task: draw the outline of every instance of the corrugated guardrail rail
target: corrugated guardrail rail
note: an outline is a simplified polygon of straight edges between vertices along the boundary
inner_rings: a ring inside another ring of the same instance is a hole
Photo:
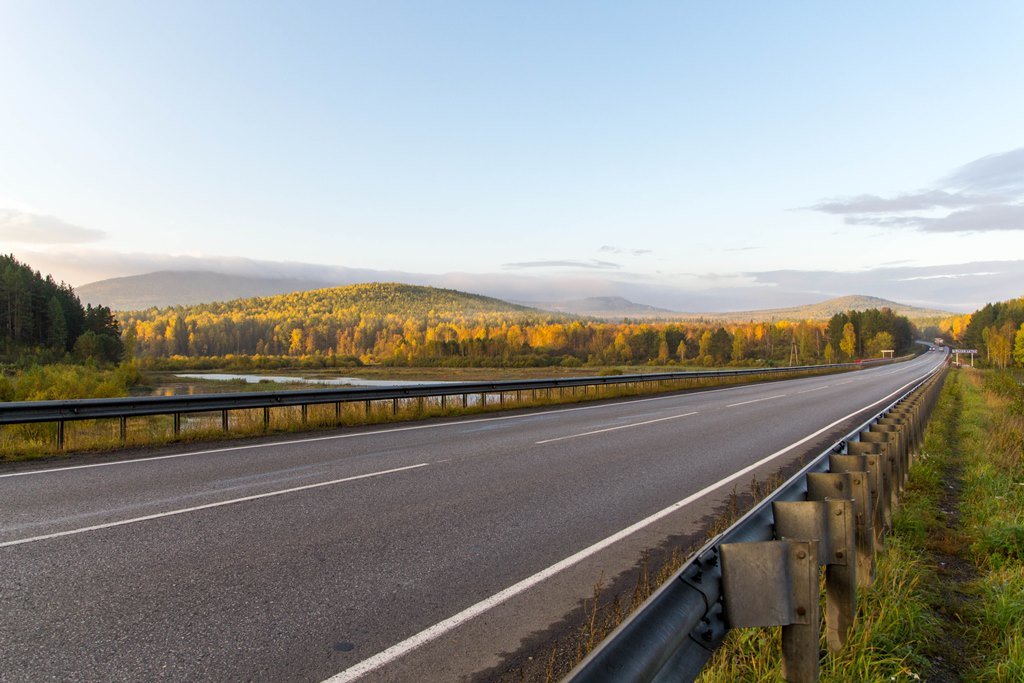
[[[53,422],[57,424],[57,446],[62,449],[65,444],[65,423],[71,421],[106,419],[119,419],[121,443],[126,442],[127,418],[160,415],[172,415],[174,435],[180,434],[182,414],[220,412],[223,431],[229,430],[229,410],[263,409],[263,426],[269,426],[271,408],[301,406],[305,420],[307,405],[335,404],[337,417],[340,422],[342,404],[364,402],[368,415],[372,402],[391,401],[393,412],[397,413],[400,400],[437,398],[443,410],[449,397],[461,396],[461,407],[468,408],[471,396],[479,396],[482,405],[486,405],[488,396],[497,395],[503,405],[506,394],[571,389],[618,385],[657,384],[728,377],[770,378],[796,374],[852,370],[894,361],[887,359],[854,363],[808,366],[602,376],[554,379],[410,385],[383,389],[368,388],[226,393],[205,395],[13,402],[0,403],[0,425],[8,425]]]
[[[694,680],[730,628],[782,625],[783,676],[789,681],[817,681],[819,673],[820,611],[819,566],[825,565],[825,625],[829,650],[835,652],[844,645],[856,614],[856,587],[872,584],[876,548],[880,548],[912,461],[921,451],[924,426],[938,396],[946,368],[944,364],[871,419],[815,459],[718,537],[711,540],[567,676],[571,683],[632,683]]]

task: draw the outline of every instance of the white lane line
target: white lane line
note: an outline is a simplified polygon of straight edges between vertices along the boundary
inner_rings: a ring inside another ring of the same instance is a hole
[[[687,413],[660,418],[634,423],[612,427],[576,434],[553,438],[535,442],[538,445],[597,434],[647,425],[699,414],[696,411]]]
[[[818,387],[811,389],[795,392],[798,394],[804,394],[822,390],[827,388],[832,385],[823,385],[825,386]]]
[[[837,386],[848,384],[853,382],[855,380],[846,380],[848,381],[841,382],[837,382],[836,385]]]
[[[755,399],[741,402],[737,403],[729,404],[725,407],[734,407],[764,401],[785,397],[787,395],[776,395],[757,399]]]
[[[0,548],[24,544],[105,529],[219,507],[306,490],[385,475],[410,470],[426,467],[431,463],[422,463],[418,464],[338,479],[253,495],[159,513],[113,522],[10,541],[0,542]]]
[[[291,445],[388,434],[400,432],[447,428],[489,422],[525,419],[553,414],[610,408],[633,404],[701,396],[757,386],[762,383],[754,383],[704,391],[625,400],[602,404],[560,408],[517,415],[475,418],[448,422],[390,428],[371,431],[355,432],[297,439],[200,450],[182,453],[123,460],[0,474],[0,479],[12,477],[57,473],[72,470],[150,462],[194,456]]]
[[[842,418],[705,488],[536,573],[442,621],[437,623],[327,679],[322,683],[347,683],[398,659],[428,642],[432,641],[494,607],[522,593],[552,576],[665,517],[721,487],[728,484],[827,431],[867,410],[885,402],[931,372],[931,371],[909,382],[888,395]]]

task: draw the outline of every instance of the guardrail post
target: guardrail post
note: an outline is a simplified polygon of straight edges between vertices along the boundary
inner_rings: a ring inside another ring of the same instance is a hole
[[[860,432],[861,441],[880,443],[885,445],[884,451],[893,472],[894,498],[899,498],[897,494],[903,490],[905,475],[905,465],[899,442],[900,438],[899,429],[892,425],[875,424],[869,426],[868,430]]]
[[[910,438],[902,417],[894,411],[890,411],[879,418],[875,424],[881,427],[893,430],[896,432],[897,450],[902,453],[910,449]]]
[[[852,455],[846,457],[863,458],[863,464],[867,473],[871,498],[871,516],[876,548],[881,548],[884,544],[884,538],[883,533],[885,528],[883,508],[884,500],[884,493],[882,471],[883,464],[880,455],[872,453]],[[847,449],[851,444],[856,442],[848,442]]]
[[[342,403],[340,402],[335,402],[335,420],[336,424],[341,423]]]
[[[442,411],[446,410],[447,399],[447,395],[443,394],[440,397],[440,407]]]
[[[398,398],[394,398],[393,400],[392,398],[392,414],[395,415],[398,413],[399,404],[399,400]]]
[[[902,453],[908,453],[913,450],[913,446],[914,438],[912,434],[911,424],[908,422],[909,414],[903,410],[895,409],[879,419],[877,424],[890,427],[896,429],[898,434],[898,450],[902,457]]]
[[[732,627],[782,626],[782,665],[784,679],[793,683],[818,681],[819,671],[819,643],[820,621],[817,546],[816,541],[770,541],[762,542],[721,544],[723,596],[727,622]]]
[[[831,473],[848,473],[853,503],[856,528],[857,584],[861,587],[868,587],[873,583],[875,572],[875,535],[873,526],[874,518],[872,507],[874,498],[871,493],[871,484],[872,478],[867,470],[866,456],[833,455],[829,457]],[[827,482],[820,487],[816,475],[808,474],[808,499],[817,500],[825,497],[824,489],[828,489]]]
[[[57,446],[58,450],[64,450],[65,446],[65,439],[66,435],[65,430],[65,420],[57,420]]]
[[[221,411],[221,415],[222,431],[227,432],[229,431],[229,410],[225,409]]]
[[[119,419],[119,438],[121,446],[125,446],[127,439],[127,417],[122,415]]]
[[[462,394],[462,404],[464,409],[468,408],[468,394]]]
[[[264,431],[268,431],[270,426],[270,408],[266,406],[262,408],[263,427]]]
[[[177,413],[173,413],[173,435],[176,437],[180,435],[181,431],[181,413],[175,412]]]
[[[308,422],[308,405],[303,403],[300,407],[301,411],[301,421],[304,426]]]
[[[854,441],[849,441],[848,446],[848,454],[874,456],[880,475],[880,484],[878,488],[881,512],[881,523],[876,530],[876,537],[880,538],[880,531],[891,529],[892,519],[892,499],[893,493],[892,474],[889,466],[889,462],[882,450],[882,444]],[[869,468],[873,465],[869,459]]]
[[[829,649],[837,653],[845,644],[856,617],[857,562],[856,523],[855,507],[850,495],[852,488],[852,475],[846,473],[808,474],[808,503],[773,502],[774,525],[777,537],[798,540],[818,540],[819,562],[826,567],[826,626]]]

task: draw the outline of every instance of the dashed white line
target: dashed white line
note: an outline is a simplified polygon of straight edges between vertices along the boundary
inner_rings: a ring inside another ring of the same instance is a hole
[[[725,407],[734,407],[748,404],[780,398],[787,396],[785,395],[775,395],[772,396],[756,399],[741,402],[737,403],[729,404]]]
[[[421,463],[419,464],[348,477],[275,491],[258,494],[159,513],[113,522],[10,541],[0,542],[0,548],[24,544],[105,529],[207,509],[219,507],[306,490],[385,475],[394,473],[426,467],[431,463]]]
[[[826,385],[818,387],[811,389],[795,392],[798,394],[804,394],[822,390],[830,387],[832,385]]]
[[[837,382],[836,385],[837,386],[848,384],[853,382],[855,380],[846,380],[848,381],[841,382]]]
[[[595,430],[582,433],[558,437],[535,442],[538,445],[603,433],[642,426],[681,418],[698,414],[699,413],[695,411],[682,414],[676,415],[623,425]]]

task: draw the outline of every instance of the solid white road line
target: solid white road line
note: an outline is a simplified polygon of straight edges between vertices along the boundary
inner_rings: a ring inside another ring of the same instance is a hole
[[[156,519],[224,506],[306,490],[389,474],[426,467],[431,463],[421,463],[419,464],[359,475],[323,482],[295,487],[196,506],[86,527],[4,542],[0,542],[0,548],[24,544],[121,526]]]
[[[597,434],[642,426],[699,414],[696,411],[683,414],[654,419],[641,422],[606,428],[582,433],[559,437],[549,439],[535,442],[538,445]]]
[[[327,679],[322,683],[347,683],[390,663],[509,599],[525,591],[548,578],[665,517],[708,494],[732,482],[829,430],[869,409],[884,403],[930,373],[931,370],[909,382],[881,399],[837,420],[797,441],[713,484],[558,562],[434,625]]]
[[[745,405],[753,403],[765,401],[774,399],[779,398],[786,397],[786,395],[776,395],[757,399],[755,399],[741,402],[737,403],[729,404],[725,407],[733,407]]]

